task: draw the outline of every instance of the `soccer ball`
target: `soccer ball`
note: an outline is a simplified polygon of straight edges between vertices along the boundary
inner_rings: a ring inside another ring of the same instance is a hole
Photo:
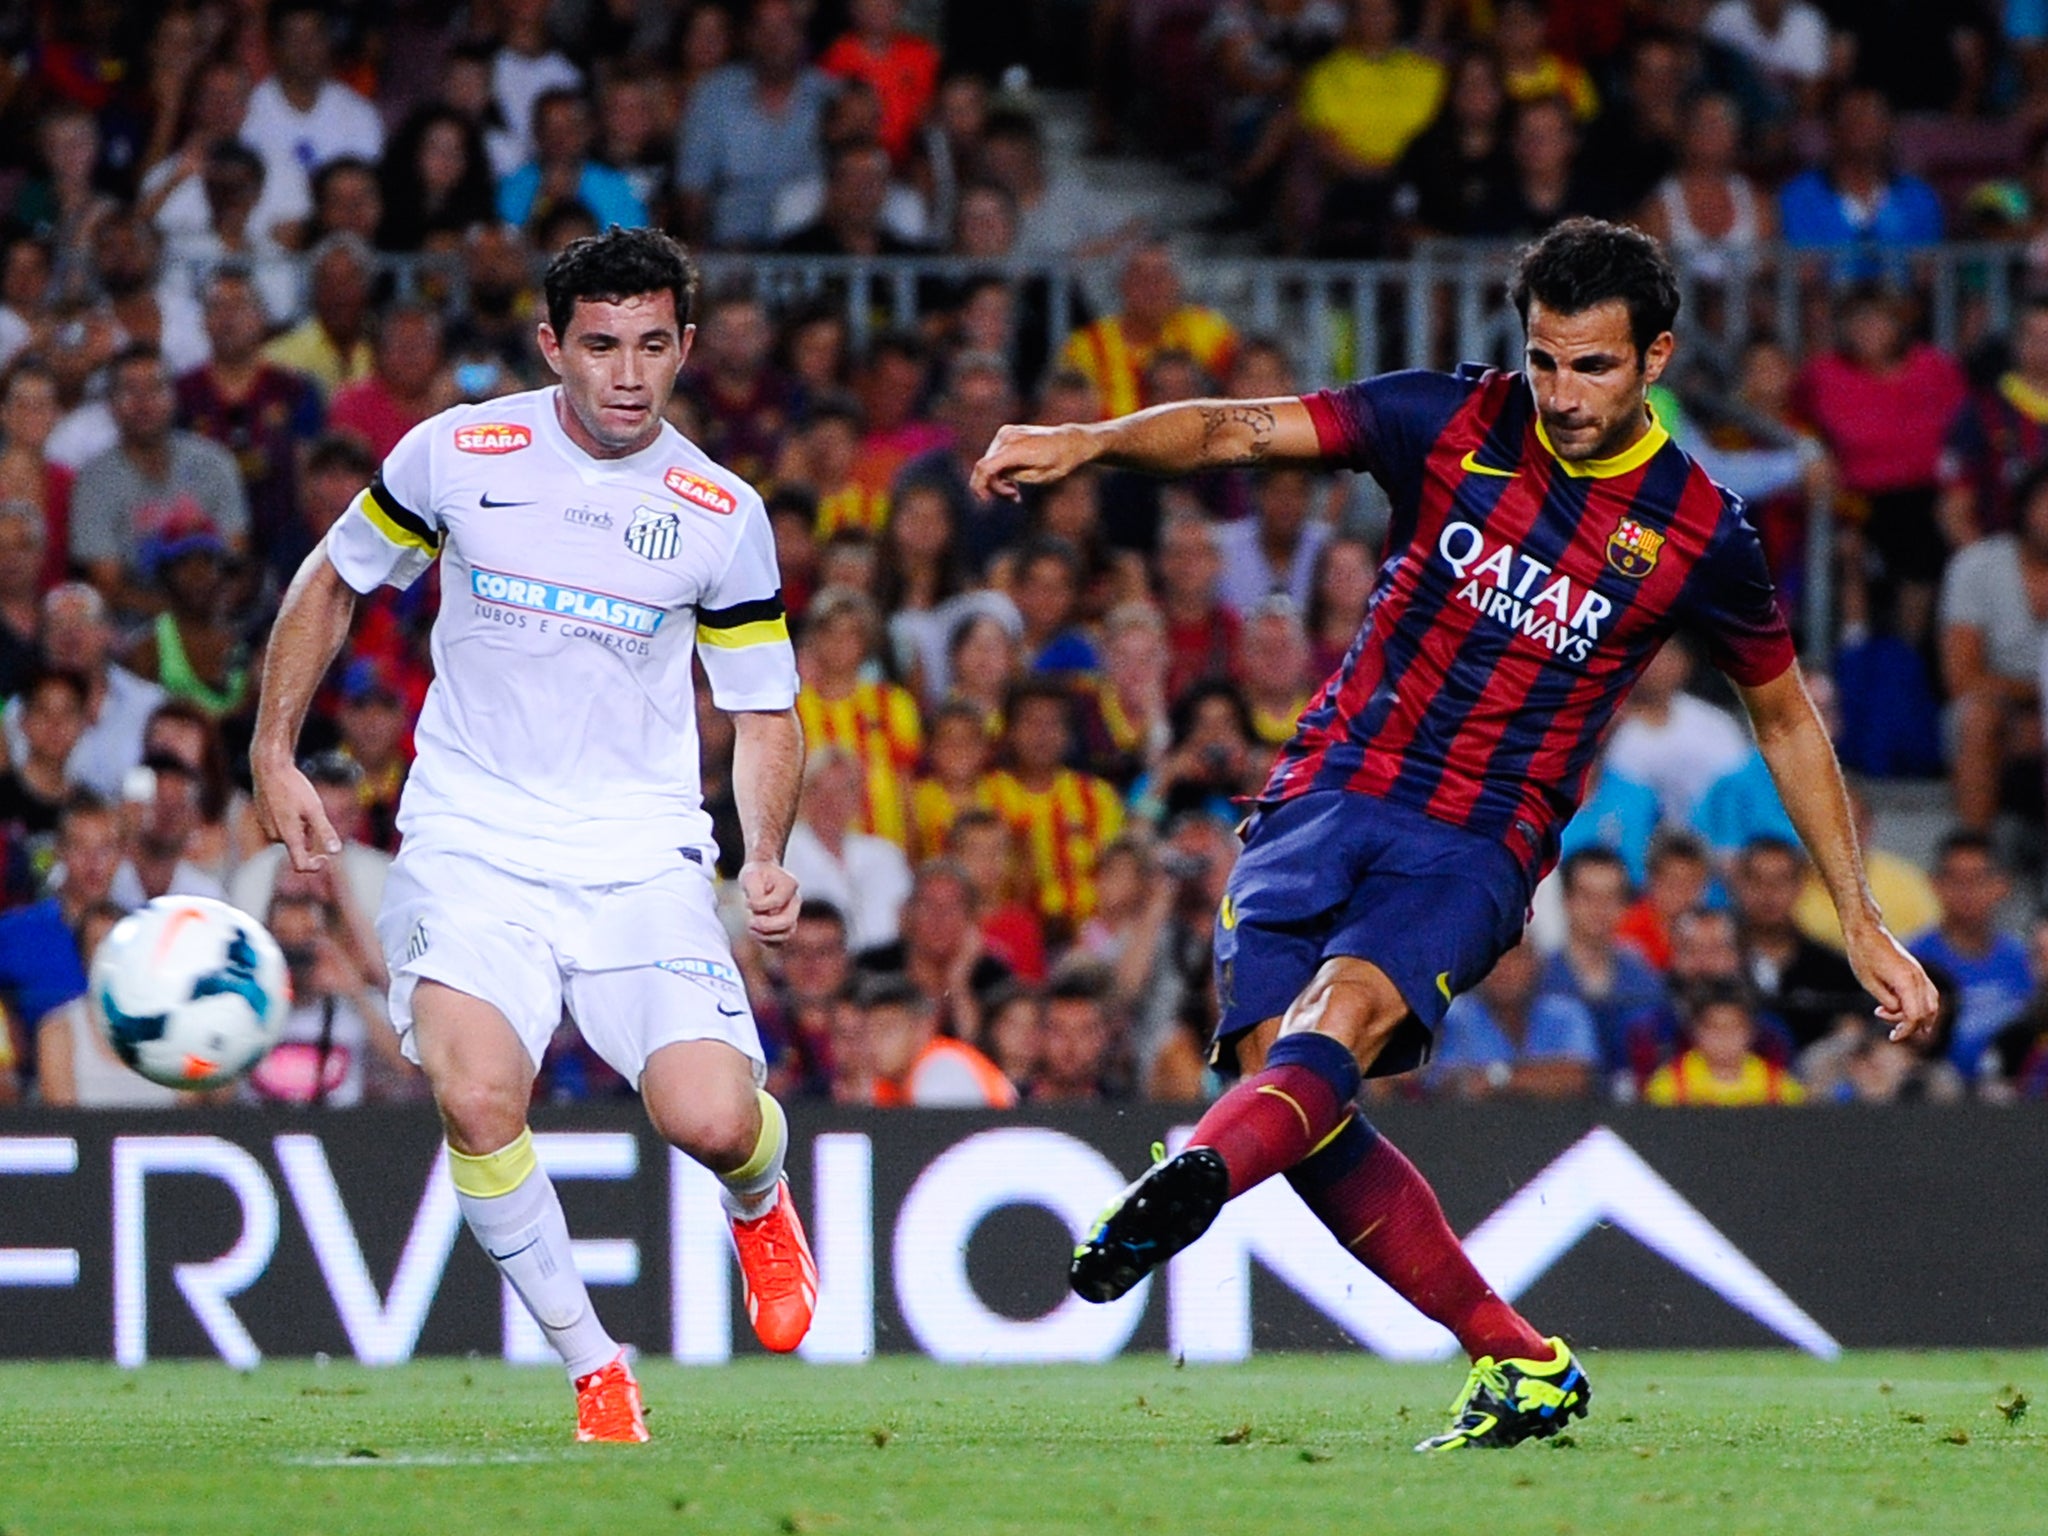
[[[224,902],[200,897],[164,896],[129,914],[108,933],[93,960],[88,995],[93,1016],[118,1057],[142,1076],[169,1087],[199,1091],[234,1081],[250,1070],[276,1044],[291,1007],[287,968],[277,943],[259,922]]]

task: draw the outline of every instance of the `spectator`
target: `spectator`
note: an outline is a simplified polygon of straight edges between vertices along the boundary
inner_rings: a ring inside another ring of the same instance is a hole
[[[1172,710],[1173,746],[1155,771],[1132,786],[1131,810],[1135,816],[1155,824],[1189,815],[1206,815],[1229,827],[1243,818],[1241,802],[1258,793],[1270,755],[1254,739],[1251,715],[1242,695],[1228,682],[1204,682],[1177,698]]]
[[[2030,924],[2027,945],[2033,985],[2025,1010],[1995,1040],[1990,1050],[1979,1058],[1979,1087],[1985,1097],[1999,1103],[2015,1099],[2038,1100],[2048,1095],[2048,915],[2037,914]]]
[[[194,311],[205,273],[230,265],[250,274],[261,298],[266,321],[287,322],[299,312],[302,300],[300,281],[294,265],[270,236],[254,220],[261,204],[264,170],[262,159],[246,146],[230,140],[209,151],[200,182],[208,221],[202,230],[184,238],[175,254],[181,271],[177,293],[182,312]],[[172,359],[182,373],[204,358],[182,357]]]
[[[1966,1080],[1947,1057],[1953,999],[1945,977],[1929,972],[1940,991],[1944,1014],[1931,1033],[1906,1042],[1892,1042],[1886,1024],[1863,1015],[1844,1015],[1834,1032],[1802,1054],[1798,1072],[1811,1100],[1864,1104],[1927,1103],[1954,1104],[1966,1096]],[[1984,1085],[1994,1099],[2003,1093],[2005,1085],[1988,1076]]]
[[[187,844],[186,859],[225,885],[241,858],[268,839],[255,822],[253,803],[231,780],[227,749],[218,723],[205,710],[187,701],[172,699],[161,705],[150,719],[144,738],[144,760],[167,755],[198,780],[199,825]],[[373,939],[367,941],[366,953],[381,953]]]
[[[949,683],[947,644],[955,627],[970,613],[988,612],[1008,622],[1016,617],[1013,603],[1000,593],[967,585],[950,506],[940,486],[921,478],[906,484],[881,534],[879,592],[883,610],[890,614],[888,626],[891,656],[895,669],[927,704],[945,696]]]
[[[203,189],[205,170],[214,151],[238,140],[250,101],[250,80],[241,62],[218,58],[202,66],[196,76],[185,136],[177,151],[148,168],[140,185],[140,212],[155,225],[173,259],[184,259],[193,242],[204,242],[215,220]],[[253,237],[296,246],[303,223],[311,213],[311,195],[306,175],[294,158],[264,164],[260,196],[246,222]]]
[[[380,249],[401,252],[447,247],[463,239],[472,227],[495,218],[496,198],[491,170],[481,133],[473,122],[443,104],[431,103],[415,111],[392,138],[379,168],[383,221],[373,243]]]
[[[1685,823],[1710,785],[1742,764],[1752,748],[1748,734],[1728,713],[1684,690],[1694,666],[1688,642],[1674,637],[1652,658],[1625,704],[1621,719],[1610,740],[1606,756],[1607,770],[1655,791],[1665,820]]]
[[[900,974],[932,1008],[939,1032],[972,1043],[983,1039],[986,1006],[999,990],[1014,984],[1010,967],[985,952],[978,924],[973,883],[963,867],[942,857],[919,866],[903,912],[901,937],[896,944],[864,954],[862,968],[879,975]]]
[[[1032,1098],[1041,1060],[1043,1001],[1035,992],[1014,985],[992,1002],[989,1012],[987,1052],[1024,1101]]]
[[[39,588],[46,590],[64,580],[69,554],[70,503],[75,477],[73,471],[47,457],[47,446],[60,414],[56,382],[47,367],[32,358],[23,358],[7,369],[0,383],[0,485],[7,486],[9,499],[35,511],[45,561],[38,575]]]
[[[1642,229],[1663,241],[1694,277],[1714,284],[1748,276],[1758,265],[1761,246],[1776,240],[1777,214],[1775,203],[1741,170],[1743,125],[1736,102],[1722,93],[1697,97],[1686,110],[1686,127],[1678,167],[1658,184],[1638,217]]]
[[[1080,560],[1073,548],[1062,541],[1047,538],[1033,541],[1017,553],[1012,581],[1012,596],[1023,624],[1022,643],[1027,665],[1034,672],[1053,675],[1092,674],[1099,668],[1099,658],[1092,643],[1078,626],[1081,572]]]
[[[895,478],[896,494],[904,494],[912,484],[936,485],[945,492],[965,564],[973,571],[983,571],[996,554],[1014,543],[1023,531],[1019,505],[999,496],[980,501],[970,492],[970,470],[1003,424],[1016,418],[1019,403],[1010,375],[1000,356],[969,351],[954,358],[933,413],[947,435],[944,444],[913,457]]]
[[[254,288],[247,275],[230,269],[215,272],[205,290],[205,321],[212,352],[211,362],[177,380],[175,394],[179,425],[226,448],[235,457],[247,494],[253,548],[274,569],[281,568],[276,547],[285,540],[298,511],[300,456],[321,428],[322,408],[319,392],[308,378],[263,359],[264,319]]]
[[[123,350],[109,366],[111,407],[120,437],[116,445],[83,465],[76,482],[70,532],[72,556],[109,603],[138,612],[151,612],[155,600],[136,584],[136,559],[142,542],[176,513],[195,511],[209,521],[232,553],[247,543],[249,520],[245,491],[234,458],[221,446],[174,427],[175,396],[160,351],[139,342]]]
[[[85,722],[86,690],[81,680],[68,672],[44,671],[13,690],[21,699],[20,727],[27,750],[0,774],[0,819],[15,837],[28,839],[31,848],[48,848],[54,841],[64,809],[74,789],[67,765],[80,740]]]
[[[1497,11],[1493,45],[1500,60],[1502,78],[1507,97],[1516,105],[1554,98],[1563,102],[1577,121],[1587,124],[1598,115],[1599,98],[1590,75],[1583,66],[1549,47],[1547,8],[1536,0],[1503,0]]]
[[[1943,238],[1943,220],[1939,199],[1928,183],[1894,168],[1891,107],[1882,93],[1859,85],[1844,92],[1834,106],[1825,163],[1795,177],[1779,192],[1779,217],[1786,244],[1821,250],[1855,250],[1860,257],[1843,262],[1843,269],[1864,277],[1879,269],[1873,253],[1931,244]]]
[[[1817,108],[1830,67],[1831,43],[1827,18],[1820,8],[1803,0],[1719,0],[1706,15],[1704,33],[1744,57],[1779,98],[1783,107],[1803,115]]]
[[[1937,470],[1944,436],[1966,398],[1966,381],[1956,363],[1932,344],[1913,342],[1897,300],[1880,289],[1852,289],[1839,304],[1836,349],[1808,361],[1795,388],[1794,407],[1816,425],[1841,471],[1843,487],[1869,502],[1862,538],[1878,558],[1895,594],[1897,632],[1914,645],[1926,637],[1936,581],[1948,553],[1935,516]]]
[[[1172,736],[1167,687],[1168,654],[1164,628],[1157,611],[1148,602],[1118,604],[1104,619],[1103,668],[1094,688],[1080,696],[1082,760],[1088,771],[1126,792],[1137,779],[1153,770],[1171,746]]]
[[[468,227],[461,248],[468,301],[448,336],[447,353],[460,361],[495,364],[505,388],[517,387],[516,380],[537,380],[548,375],[539,354],[536,330],[542,307],[532,264],[533,254],[517,230],[490,219]],[[488,398],[490,389],[463,387],[465,394]]]
[[[1940,487],[1939,522],[1950,547],[1959,549],[1987,535],[2016,531],[2020,518],[2015,493],[2032,467],[2048,456],[2048,294],[2035,294],[2024,304],[2012,333],[2012,366],[1989,387],[1974,391],[1949,425],[1937,471]]]
[[[411,721],[419,700],[408,698],[392,666],[375,656],[363,655],[344,668],[337,687],[339,706],[336,715],[342,751],[361,769],[362,777],[356,790],[367,821],[365,840],[388,854],[398,849],[397,809],[408,769]]]
[[[1731,1107],[1803,1103],[1807,1094],[1797,1079],[1756,1053],[1757,1025],[1752,1009],[1740,987],[1719,987],[1704,994],[1694,1007],[1690,1031],[1691,1046],[1674,1062],[1657,1070],[1644,1088],[1644,1102],[1656,1105],[1695,1105]]]
[[[1676,915],[1669,924],[1671,950],[1664,1001],[1655,1009],[1639,1014],[1627,1024],[1622,1058],[1611,1066],[1609,1084],[1616,1098],[1627,1102],[1639,1098],[1652,1073],[1679,1054],[1698,998],[1724,986],[1747,987],[1737,920],[1728,908],[1696,907]],[[1782,1022],[1769,1014],[1758,1016],[1758,1051],[1771,1061],[1784,1065],[1796,1052]]]
[[[1661,832],[1651,842],[1647,860],[1647,876],[1641,896],[1624,914],[1615,932],[1619,940],[1635,949],[1658,972],[1668,972],[1672,963],[1672,927],[1682,914],[1695,910],[1707,899],[1714,873],[1707,844],[1689,833],[1675,829]]]
[[[1294,245],[1306,244],[1305,222],[1323,224],[1327,249],[1358,254],[1379,245],[1376,233],[1385,227],[1391,190],[1390,173],[1406,147],[1434,118],[1445,91],[1445,70],[1438,61],[1402,45],[1402,15],[1396,0],[1350,0],[1348,22],[1341,43],[1305,71],[1293,109],[1308,152],[1302,164],[1314,173],[1293,192]],[[1304,219],[1303,200],[1321,206]]]
[[[131,821],[124,842],[125,857],[113,879],[109,897],[129,911],[163,895],[193,895],[225,900],[226,893],[220,882],[189,857],[204,821],[201,777],[189,764],[169,752],[146,752],[142,766],[148,773],[137,777],[125,791]]]
[[[383,123],[375,107],[352,89],[332,77],[332,22],[324,7],[301,0],[289,0],[269,11],[270,56],[274,73],[254,89],[238,137],[257,151],[276,176],[288,176],[293,169],[308,177],[329,161],[349,154],[375,163],[383,146]]]
[[[1006,709],[1005,750],[1008,766],[989,776],[989,802],[1027,851],[1037,908],[1048,923],[1070,934],[1093,913],[1096,898],[1094,872],[1102,848],[1120,832],[1124,813],[1114,790],[1107,782],[1063,766],[1073,750],[1070,698],[1061,684],[1034,678],[1013,687]]]
[[[1702,47],[1678,27],[1652,27],[1641,29],[1631,41],[1617,74],[1619,90],[1610,92],[1600,115],[1587,129],[1585,165],[1588,181],[1606,205],[1618,209],[1639,209],[1657,185],[1678,168],[1683,145],[1686,103],[1701,89],[1730,83],[1712,79]],[[1667,6],[1665,20],[1677,20],[1678,6]]]
[[[1802,934],[1792,917],[1804,870],[1804,859],[1796,846],[1775,838],[1758,838],[1741,851],[1732,870],[1731,888],[1735,900],[1745,971],[1761,1005],[1783,1022],[1795,1048],[1803,1049],[1827,1033],[1838,1014],[1864,1006],[1860,987],[1844,958]]]
[[[1219,600],[1222,566],[1214,525],[1198,514],[1176,511],[1162,523],[1157,564],[1160,606],[1172,659],[1167,686],[1169,697],[1177,698],[1201,681],[1228,679],[1233,669],[1241,631],[1237,618]]]
[[[97,1024],[82,994],[58,1005],[33,1027],[38,1099],[50,1108],[157,1109],[193,1102],[190,1097],[145,1078],[120,1061]],[[115,925],[126,915],[120,907],[103,901],[84,910],[75,937],[77,955],[88,960]]]
[[[1033,1102],[1093,1102],[1126,1095],[1120,1078],[1124,1067],[1119,1021],[1111,1016],[1111,978],[1099,965],[1074,960],[1056,970],[1046,991],[1041,1020],[1038,1069],[1032,1081]]]
[[[911,814],[914,834],[913,845],[920,858],[929,859],[943,853],[953,826],[964,811],[985,804],[985,779],[990,767],[990,742],[978,707],[956,700],[940,706],[931,717],[926,756],[927,770],[912,787]]]
[[[1219,311],[1185,301],[1180,274],[1169,245],[1156,239],[1138,246],[1124,262],[1119,282],[1121,309],[1073,332],[1062,349],[1060,365],[1081,372],[1100,395],[1104,414],[1117,417],[1154,402],[1144,396],[1143,377],[1159,352],[1184,351],[1213,378],[1228,373],[1237,343],[1236,331]],[[1390,0],[1359,0],[1364,5],[1386,4]]]
[[[314,214],[308,237],[315,242],[331,234],[347,233],[374,245],[384,223],[382,188],[375,164],[355,156],[344,156],[329,161],[313,174],[312,187]]]
[[[495,168],[501,176],[531,157],[535,148],[531,133],[536,103],[550,90],[581,90],[585,82],[581,71],[555,44],[550,34],[549,0],[505,0],[498,8],[497,48],[487,56],[489,101],[504,131],[501,144],[493,148]]]
[[[40,621],[39,586],[45,564],[43,522],[34,505],[25,501],[0,500],[0,697],[14,697],[39,668],[40,659],[36,644]]]
[[[1581,849],[1596,847],[1620,856],[1632,885],[1647,881],[1649,849],[1662,817],[1657,792],[1613,770],[1605,752],[1593,763],[1578,809],[1565,827],[1560,840],[1560,857],[1568,857]]]
[[[1114,202],[1104,197],[1072,170],[1049,168],[1043,130],[1035,119],[1017,110],[990,113],[982,138],[982,171],[1011,196],[1017,209],[1017,257],[1027,261],[1087,260],[1111,255],[1133,238],[1135,225]]]
[[[1966,829],[1988,831],[2016,780],[2038,781],[2041,750],[2040,670],[2048,635],[2048,610],[2032,595],[2048,585],[2048,463],[2032,469],[2014,492],[2019,524],[2015,532],[1990,535],[1957,552],[1943,576],[1939,611],[1942,678],[1949,696],[1950,784],[1956,818]]]
[[[1241,199],[1241,217],[1254,228],[1263,223],[1272,200],[1274,175],[1291,147],[1292,107],[1303,74],[1335,46],[1345,30],[1345,8],[1335,0],[1221,0],[1202,35],[1219,87],[1215,118],[1229,180]]]
[[[831,903],[846,915],[849,947],[857,955],[896,943],[900,934],[900,912],[911,891],[912,875],[899,843],[859,831],[864,777],[860,762],[842,746],[813,745],[805,771],[799,818],[790,835],[784,862],[808,893]]]
[[[89,246],[97,225],[115,211],[116,205],[99,181],[103,146],[98,122],[90,112],[61,104],[41,116],[35,124],[36,150],[41,170],[13,199],[11,224],[35,237],[47,239],[60,250]]]
[[[1980,832],[1958,831],[1945,837],[1936,856],[1934,883],[1940,902],[1940,922],[1910,944],[1915,957],[1950,977],[1957,1006],[1949,1057],[1957,1068],[1972,1080],[1982,1076],[1985,1056],[1996,1037],[2024,1013],[2034,989],[2026,945],[1999,926],[1999,912],[2011,894],[2011,884],[1990,839]]]
[[[1609,199],[1580,163],[1579,131],[1568,104],[1555,96],[1524,103],[1513,111],[1509,174],[1495,185],[1492,199],[1474,211],[1464,232],[1490,238],[1533,237],[1567,216],[1606,213]]]
[[[759,248],[771,237],[773,203],[780,189],[820,170],[819,139],[825,106],[834,91],[829,77],[806,64],[801,16],[793,0],[754,0],[746,27],[747,63],[723,66],[704,79],[694,93],[678,137],[677,180],[686,231],[720,248]]]
[[[934,1003],[904,976],[880,976],[869,979],[857,990],[856,1005],[864,1015],[865,1051],[874,1077],[871,1102],[882,1107],[1009,1108],[1016,1104],[1016,1090],[998,1067],[970,1044],[938,1033],[939,1017]]]
[[[798,414],[801,396],[793,381],[772,362],[775,332],[763,303],[749,294],[726,294],[713,299],[699,323],[699,336],[681,385],[701,412],[699,447],[719,462],[746,479],[765,478],[776,463],[778,448]],[[810,481],[811,488],[822,498],[841,487]],[[823,525],[821,506],[820,534],[833,531]]]
[[[311,756],[301,765],[343,847],[332,861],[347,888],[347,908],[353,919],[372,918],[379,911],[392,856],[365,841],[369,821],[359,793],[363,778],[361,767],[345,753],[332,749]],[[268,842],[236,867],[229,885],[229,901],[239,909],[250,912],[265,911],[286,869],[282,844]]]
[[[540,94],[532,108],[535,158],[500,182],[497,198],[497,215],[507,223],[523,227],[565,205],[578,204],[590,210],[601,229],[614,225],[633,227],[648,223],[648,209],[623,173],[591,158],[595,140],[590,105],[579,88],[555,87]]]
[[[1240,675],[1256,744],[1274,749],[1287,743],[1311,697],[1307,640],[1298,608],[1286,594],[1276,594],[1258,603],[1246,616],[1240,645]]]
[[[279,888],[266,910],[265,921],[285,957],[291,985],[291,1006],[278,1041],[248,1076],[240,1094],[249,1101],[347,1109],[363,1103],[375,1066],[391,1076],[408,1076],[415,1070],[400,1054],[397,1035],[385,1021],[381,981],[360,959],[338,913],[315,889],[301,889],[295,876],[293,888]]]
[[[928,349],[915,335],[890,331],[870,341],[855,384],[867,430],[860,449],[864,472],[874,484],[893,485],[903,467],[916,458],[947,445],[947,429],[923,416],[929,369]]]
[[[967,704],[978,710],[990,735],[1000,734],[1009,691],[1023,673],[1020,645],[1021,622],[1005,598],[1005,608],[997,611],[976,607],[957,621],[947,642],[946,699]]]
[[[89,459],[112,447],[120,437],[104,393],[93,392],[106,381],[106,366],[118,349],[114,324],[105,312],[67,310],[65,324],[52,326],[48,334],[48,365],[57,388],[60,416],[45,445],[46,458],[75,472]]]
[[[1134,1039],[1139,1081],[1148,1080],[1151,1060],[1181,1001],[1180,978],[1174,974],[1165,943],[1179,893],[1177,882],[1162,869],[1153,839],[1127,833],[1112,840],[1104,849],[1097,871],[1098,903],[1096,912],[1078,932],[1073,952],[1107,967],[1111,980],[1111,997],[1118,1010],[1140,1021]]]
[[[652,214],[662,213],[674,178],[674,117],[664,121],[663,100],[669,89],[668,79],[652,66],[627,64],[608,74],[601,83],[597,107],[598,138],[596,157],[601,164],[622,176],[633,197]]]
[[[206,361],[208,348],[200,312],[185,283],[163,271],[161,242],[152,227],[133,211],[116,211],[97,224],[92,244],[93,265],[99,280],[100,304],[96,314],[108,324],[108,344],[114,353],[139,343],[156,347],[174,372],[183,372]]]
[[[888,840],[900,850],[909,846],[908,796],[923,744],[921,719],[914,697],[896,684],[867,679],[862,675],[876,648],[878,620],[874,604],[865,594],[842,587],[827,587],[812,600],[801,636],[802,684],[796,709],[811,748],[832,747],[845,751],[862,770],[862,793],[854,823],[860,831]]]
[[[13,1017],[33,1025],[86,992],[85,957],[76,940],[87,912],[110,899],[110,890],[122,861],[120,824],[113,807],[82,790],[71,797],[60,818],[56,852],[58,862],[51,895],[0,914],[0,993]]]
[[[1377,560],[1370,547],[1361,539],[1338,534],[1323,546],[1316,563],[1306,615],[1310,646],[1310,672],[1319,679],[1333,674],[1362,629],[1376,574]]]
[[[1252,481],[1254,516],[1219,526],[1215,538],[1222,565],[1220,595],[1224,603],[1242,615],[1273,593],[1284,593],[1300,608],[1306,607],[1312,594],[1314,571],[1323,548],[1332,534],[1327,524],[1315,518],[1318,485],[1313,476],[1301,469],[1275,468]]]
[[[1430,1091],[1468,1099],[1500,1095],[1549,1100],[1580,1098],[1589,1095],[1602,1053],[1595,1022],[1583,1003],[1570,996],[1540,990],[1542,961],[1527,939],[1504,953],[1491,972],[1477,987],[1454,1000],[1445,1015],[1440,1040],[1429,1069]]]
[[[152,628],[137,637],[123,657],[128,669],[162,687],[169,696],[191,702],[216,717],[238,713],[249,699],[250,673],[247,646],[225,615],[229,592],[225,562],[229,551],[215,526],[191,508],[174,508],[151,532],[139,552],[140,569],[163,603]]]
[[[351,235],[330,237],[314,248],[307,261],[309,314],[305,320],[267,344],[263,353],[267,361],[311,377],[330,399],[342,387],[368,377],[375,361],[370,332],[371,302],[374,268],[371,250]]]
[[[985,951],[1011,968],[1024,982],[1035,985],[1043,981],[1047,972],[1045,928],[1033,905],[1019,897],[1025,885],[1016,839],[1008,824],[993,810],[977,807],[964,810],[955,820],[947,838],[946,854],[966,872],[972,885]]]
[[[445,397],[443,338],[440,319],[434,310],[422,304],[398,304],[384,311],[377,330],[374,368],[369,376],[335,391],[329,413],[331,429],[358,437],[380,460],[389,454],[406,432],[449,403]]]
[[[1628,876],[1620,857],[1601,848],[1578,850],[1560,865],[1567,933],[1563,947],[1543,964],[1542,992],[1577,1000],[1593,1019],[1602,1056],[1610,1068],[1619,1068],[1628,1061],[1630,1027],[1635,1019],[1658,1008],[1666,999],[1664,980],[1637,950],[1621,941],[1620,930],[1632,899]]]
[[[66,767],[67,777],[105,801],[120,796],[128,773],[141,763],[147,721],[166,695],[157,686],[146,682],[111,661],[113,632],[106,618],[104,599],[90,586],[76,582],[55,588],[41,600],[40,650],[49,667],[82,678],[86,687],[86,724]],[[8,703],[5,715],[9,759],[20,763],[30,750],[21,724],[22,704],[18,698]]]
[[[1455,236],[1470,234],[1481,211],[1499,201],[1510,177],[1508,100],[1498,56],[1490,50],[1468,49],[1453,60],[1446,97],[1430,125],[1407,146],[1394,170],[1395,209],[1412,237]]]
[[[844,913],[828,901],[814,898],[805,900],[794,931],[776,953],[771,996],[754,1000],[768,1057],[771,1092],[827,1095],[832,1077],[832,1012],[845,996],[853,974]]]
[[[826,49],[819,62],[824,72],[843,79],[865,81],[879,97],[881,112],[879,135],[882,144],[897,165],[905,164],[936,97],[941,54],[929,40],[902,29],[901,0],[851,0],[849,11],[851,26]]]

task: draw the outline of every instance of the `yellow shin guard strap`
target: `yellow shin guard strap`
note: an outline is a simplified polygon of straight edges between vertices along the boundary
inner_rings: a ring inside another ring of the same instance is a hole
[[[786,1117],[777,1100],[765,1091],[756,1089],[762,1120],[759,1136],[751,1156],[744,1165],[722,1176],[728,1186],[740,1188],[760,1178],[778,1158],[786,1142]]]
[[[523,1129],[515,1140],[497,1151],[479,1156],[462,1153],[450,1146],[448,1152],[451,1181],[460,1193],[480,1198],[494,1198],[510,1193],[521,1185],[538,1166],[530,1129]]]

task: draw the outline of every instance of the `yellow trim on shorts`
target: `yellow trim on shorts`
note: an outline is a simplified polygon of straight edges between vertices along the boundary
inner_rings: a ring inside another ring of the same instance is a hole
[[[514,1192],[538,1167],[530,1128],[524,1128],[515,1140],[497,1151],[479,1156],[462,1153],[451,1146],[447,1148],[451,1181],[458,1192],[479,1198],[495,1198]]]

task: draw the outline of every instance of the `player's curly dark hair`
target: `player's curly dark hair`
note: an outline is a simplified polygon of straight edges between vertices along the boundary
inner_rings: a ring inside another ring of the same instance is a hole
[[[1639,359],[1658,335],[1671,329],[1681,305],[1675,269],[1657,241],[1639,230],[1590,217],[1576,217],[1562,221],[1520,252],[1510,286],[1511,299],[1526,327],[1532,299],[1562,314],[1579,314],[1602,303],[1619,299],[1628,307],[1632,337]]]
[[[549,262],[543,284],[549,322],[558,337],[566,335],[577,301],[616,302],[638,295],[668,290],[674,295],[679,330],[690,323],[699,282],[696,267],[681,244],[656,228],[614,226],[597,235],[574,239]]]

